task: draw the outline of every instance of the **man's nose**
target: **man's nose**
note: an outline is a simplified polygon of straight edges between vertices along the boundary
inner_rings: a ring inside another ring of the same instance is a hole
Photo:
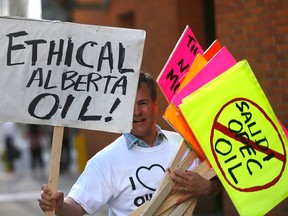
[[[139,115],[140,111],[140,107],[136,104],[134,106],[134,110],[133,115],[135,116]]]

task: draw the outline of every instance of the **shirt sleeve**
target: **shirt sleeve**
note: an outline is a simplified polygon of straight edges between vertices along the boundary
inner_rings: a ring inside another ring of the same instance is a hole
[[[76,202],[81,205],[86,212],[91,215],[95,214],[96,212],[100,210],[103,205],[107,203],[112,196],[111,188],[108,183],[102,167],[90,160],[86,165],[85,169],[76,182],[72,187],[68,195],[71,198]]]

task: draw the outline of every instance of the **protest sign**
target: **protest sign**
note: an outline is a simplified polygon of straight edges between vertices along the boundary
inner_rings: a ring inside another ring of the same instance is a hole
[[[288,138],[288,131],[287,130],[282,123],[282,122],[279,121],[280,124],[287,138]]]
[[[2,63],[0,67],[0,120],[26,123],[50,125],[54,126],[48,186],[54,194],[57,190],[62,143],[64,126],[113,132],[131,132],[134,103],[136,94],[144,44],[145,31],[101,26],[84,25],[69,23],[1,17],[0,22],[1,27],[0,46],[1,50],[0,57]],[[46,211],[45,216],[54,216],[54,211]]]
[[[194,135],[189,126],[186,122],[178,108],[177,108],[171,103],[170,103],[165,111],[163,116],[166,121],[171,125],[174,130],[178,132],[197,153],[201,160],[204,160],[206,157],[202,149]]]
[[[190,127],[195,135],[207,157],[237,209],[240,215],[264,215],[288,196],[287,179],[288,179],[287,158],[287,149],[288,141],[275,114],[258,82],[253,73],[247,61],[241,61],[220,75],[185,98],[179,106],[182,113]]]
[[[183,98],[184,98],[199,88],[206,84],[213,79],[231,67],[236,63],[236,61],[232,55],[230,53],[226,47],[224,47],[220,49],[220,50],[202,69],[202,70],[197,73],[184,88],[180,91],[173,97],[172,102],[178,108],[180,103],[181,104]]]
[[[180,84],[178,92],[182,90],[191,80],[192,78],[196,76],[196,75],[207,63],[215,55],[219,52],[221,48],[220,44],[218,40],[215,40],[204,53],[202,56],[199,52],[196,56],[192,63],[187,74],[185,74],[180,81],[181,84]]]
[[[189,26],[187,26],[181,36],[173,50],[170,56],[158,77],[157,78],[157,82],[167,101],[170,102],[173,97],[177,92],[180,85],[180,81],[183,76],[187,73],[193,61],[198,53],[202,54],[203,52],[201,47]]]
[[[1,100],[0,109],[0,120],[27,123],[42,124],[56,126],[65,126],[113,132],[129,132],[132,127],[132,117],[143,50],[145,35],[145,31],[129,29],[67,23],[2,17],[0,20],[1,30],[0,45],[1,49],[0,58],[2,63],[0,67],[0,96]]]
[[[199,53],[198,53],[189,69],[189,70],[185,76],[184,75],[180,81],[180,83],[181,83],[177,92],[173,97],[171,101],[173,101],[173,99],[175,96],[176,95],[198,74],[207,63],[207,60]]]
[[[200,159],[204,160],[206,157],[198,142],[190,128],[187,124],[181,113],[178,108],[171,102],[164,113],[163,117],[178,133],[182,135],[184,139],[188,142],[197,153]],[[197,54],[190,67],[188,72],[184,75],[180,81],[180,85],[178,91],[171,100],[180,92],[202,69],[213,56],[216,55],[221,48],[220,43],[216,39],[202,55],[199,53]],[[209,77],[209,74],[205,75]]]
[[[221,48],[220,42],[216,39],[208,48],[203,54],[203,56],[207,61],[211,61],[209,60],[214,57],[214,56]]]

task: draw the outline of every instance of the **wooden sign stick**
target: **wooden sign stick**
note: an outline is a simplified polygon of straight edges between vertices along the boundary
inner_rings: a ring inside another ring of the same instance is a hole
[[[161,186],[161,191],[159,191],[156,195],[152,197],[151,201],[148,203],[150,204],[143,215],[144,216],[150,216],[154,214],[157,209],[165,199],[169,193],[170,191],[170,187],[172,186],[173,182],[169,180],[170,181],[164,182],[163,181],[164,186],[162,188]],[[192,163],[197,156],[196,152],[193,150],[189,152],[189,153],[181,163],[178,168],[180,170],[186,170]]]
[[[54,126],[53,135],[52,145],[51,149],[50,162],[50,166],[48,182],[48,187],[51,189],[52,193],[53,194],[57,192],[57,190],[59,175],[60,163],[62,147],[63,135],[64,131],[64,127],[60,126]],[[45,214],[45,216],[53,216],[55,215],[55,211],[46,211]]]
[[[183,196],[183,193],[174,193],[167,196],[167,197],[161,204],[155,212],[154,214],[155,216],[160,215],[162,215],[162,213],[167,211],[167,209],[169,209],[174,206],[174,208],[176,204],[177,206],[176,202],[179,198]],[[214,176],[211,176],[209,171],[210,167],[208,160],[206,159],[196,167],[193,170],[193,171],[198,173],[205,178],[208,179],[212,178]],[[190,203],[186,205],[185,210],[187,209],[190,204]],[[197,200],[199,198],[192,198]],[[195,201],[195,207],[196,205],[197,201],[196,203]],[[177,209],[179,207],[178,205]],[[182,212],[181,216],[183,214]],[[182,205],[181,203],[180,206]],[[176,213],[175,215],[177,215]],[[214,174],[215,176],[215,173]],[[192,203],[192,200],[191,201]],[[172,209],[173,211],[173,208]]]
[[[169,167],[172,171],[173,170],[178,166],[182,159],[184,154],[188,147],[187,145],[188,145],[184,140],[180,145],[180,146],[176,154],[173,158]],[[144,214],[144,213],[149,206],[150,205],[150,201],[148,202],[146,202],[129,214],[129,216],[138,216]],[[168,170],[166,170],[164,176],[161,181],[158,188],[155,192],[153,196],[155,196],[159,193],[158,192],[162,191],[163,187],[165,187],[165,182],[168,182],[169,180],[169,174]]]

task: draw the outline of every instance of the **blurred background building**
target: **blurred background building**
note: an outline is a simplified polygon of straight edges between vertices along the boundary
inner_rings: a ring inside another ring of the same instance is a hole
[[[288,62],[288,1],[280,0],[240,0],[236,1],[224,0],[102,0],[9,0],[0,0],[1,15],[14,15],[30,17],[73,22],[87,24],[142,29],[146,31],[146,38],[142,66],[143,70],[151,73],[156,79],[162,69],[184,29],[186,25],[190,26],[203,49],[207,49],[214,40],[218,39],[222,46],[226,46],[237,61],[247,59],[251,67],[268,98],[276,114],[284,126],[288,127],[288,74],[287,70]],[[115,139],[120,134],[115,134],[86,130],[78,130],[77,141],[82,157],[79,163],[83,163],[98,151]],[[204,205],[200,202],[197,211],[203,214],[210,214],[222,209],[225,215],[238,215],[227,195],[223,193],[222,197],[215,198]],[[162,115],[168,104],[159,90],[159,108],[158,121],[162,128],[171,129],[169,125],[163,120]],[[268,215],[285,215],[288,211],[288,204],[287,199],[277,207]],[[30,7],[32,1],[35,7]]]

